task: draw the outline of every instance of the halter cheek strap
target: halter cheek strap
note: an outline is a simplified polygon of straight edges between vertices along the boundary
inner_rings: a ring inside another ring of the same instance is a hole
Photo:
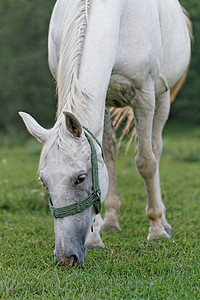
[[[92,140],[90,136],[85,132],[85,135],[90,145],[91,149],[91,155],[92,171],[93,189],[89,196],[87,197],[83,200],[74,204],[67,206],[59,208],[55,208],[53,205],[51,198],[49,198],[49,202],[50,208],[52,215],[56,218],[62,218],[70,216],[75,214],[80,213],[92,206],[94,206],[96,214],[100,213],[101,207],[101,191],[99,185],[98,167],[98,163],[96,149]],[[101,145],[95,137],[87,128],[83,127],[85,131],[87,131],[93,138],[101,148],[102,152],[102,157],[103,155],[103,150]]]

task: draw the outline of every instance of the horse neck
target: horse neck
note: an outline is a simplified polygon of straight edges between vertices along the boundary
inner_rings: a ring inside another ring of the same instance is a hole
[[[123,0],[111,0],[106,2],[94,0],[88,1],[73,0],[71,16],[76,13],[78,18],[73,18],[73,26],[70,27],[68,18],[69,14],[66,17],[67,22],[64,26],[64,32],[61,44],[60,60],[58,68],[58,74],[57,78],[58,84],[58,95],[59,99],[58,108],[58,117],[64,109],[69,110],[76,114],[82,124],[87,127],[102,141],[106,94],[116,54],[119,36],[120,20],[123,7]],[[87,19],[87,14],[86,3],[90,3],[89,19]],[[80,12],[77,14],[77,9],[81,10],[81,18]]]

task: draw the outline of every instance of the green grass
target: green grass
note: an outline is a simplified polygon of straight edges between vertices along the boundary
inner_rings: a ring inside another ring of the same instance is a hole
[[[143,183],[136,170],[134,160],[134,145],[125,156],[123,146],[120,151],[117,159],[118,189],[122,204],[119,220],[121,228],[121,232],[102,232],[102,238],[106,246],[104,251],[88,252],[86,264],[79,269],[75,268],[70,270],[54,266],[53,259],[54,242],[53,219],[50,213],[46,197],[41,195],[42,190],[37,181],[37,165],[39,158],[40,146],[31,139],[22,145],[6,142],[1,137],[0,162],[0,299],[160,299],[200,299],[200,216],[199,212],[200,202],[200,128],[169,124],[164,133],[164,151],[161,163],[161,171],[162,192],[167,210],[167,218],[173,228],[173,238],[169,240],[163,239],[159,242],[147,242],[148,221],[145,215],[145,207],[146,203]]]

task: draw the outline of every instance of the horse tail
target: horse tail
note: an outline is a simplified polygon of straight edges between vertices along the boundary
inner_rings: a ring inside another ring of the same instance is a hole
[[[124,123],[121,135],[119,140],[118,147],[119,147],[124,136],[129,134],[130,136],[129,140],[127,144],[126,151],[128,151],[133,139],[137,136],[134,124],[134,113],[131,107],[117,108],[112,107],[110,109],[112,121],[112,123],[116,131],[118,129],[121,123]],[[170,102],[174,101],[186,78],[189,68],[189,64],[186,70],[182,76],[178,81],[170,90]],[[190,38],[191,43],[194,39],[193,34],[193,28],[192,23],[189,17],[189,15],[185,8],[181,7],[184,15]]]
[[[190,61],[186,70],[182,76],[178,81],[170,90],[170,99],[172,103],[175,99],[177,94],[181,88],[185,81],[189,68],[190,63]],[[192,23],[189,17],[189,15],[185,8],[183,6],[182,9],[185,19],[188,30],[189,35],[191,43],[194,39],[193,34],[193,28]]]
[[[175,99],[179,91],[183,85],[187,76],[187,75],[189,68],[189,64],[186,70],[182,76],[177,82],[170,90],[170,102],[172,103]]]
[[[185,8],[181,6],[185,19],[189,34],[190,38],[190,39],[192,42],[194,38],[193,33],[193,26],[191,21],[189,17],[189,14]]]
[[[57,116],[57,120],[60,116],[62,111],[67,105],[67,109],[72,110],[77,106],[77,99],[86,97],[86,91],[82,88],[78,79],[79,73],[80,64],[85,36],[87,25],[88,17],[88,13],[91,0],[68,0],[65,6],[64,11],[64,20],[65,18],[63,29],[60,48],[58,68],[57,75],[57,89],[58,99]]]

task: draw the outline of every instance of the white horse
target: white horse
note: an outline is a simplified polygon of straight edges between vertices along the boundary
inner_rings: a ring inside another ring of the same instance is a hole
[[[20,113],[29,132],[44,144],[39,165],[40,177],[49,192],[51,209],[54,216],[55,240],[55,261],[64,263],[70,267],[77,261],[84,263],[86,258],[85,245],[93,247],[104,247],[99,234],[101,219],[99,213],[99,194],[101,189],[101,203],[106,197],[108,186],[108,174],[102,155],[101,147],[104,124],[105,98],[108,105],[123,106],[128,105],[133,107],[138,138],[138,152],[136,156],[136,162],[137,168],[145,184],[147,195],[147,206],[146,211],[150,224],[148,239],[154,239],[162,236],[170,238],[171,227],[165,218],[165,207],[162,201],[159,176],[159,162],[162,150],[162,131],[169,114],[170,104],[170,89],[183,75],[188,66],[190,58],[190,39],[184,15],[178,0],[57,0],[51,19],[49,34],[49,66],[57,82],[58,100],[57,120],[53,128],[49,130],[44,129],[29,115],[25,113]],[[90,231],[95,219],[94,232]]]

